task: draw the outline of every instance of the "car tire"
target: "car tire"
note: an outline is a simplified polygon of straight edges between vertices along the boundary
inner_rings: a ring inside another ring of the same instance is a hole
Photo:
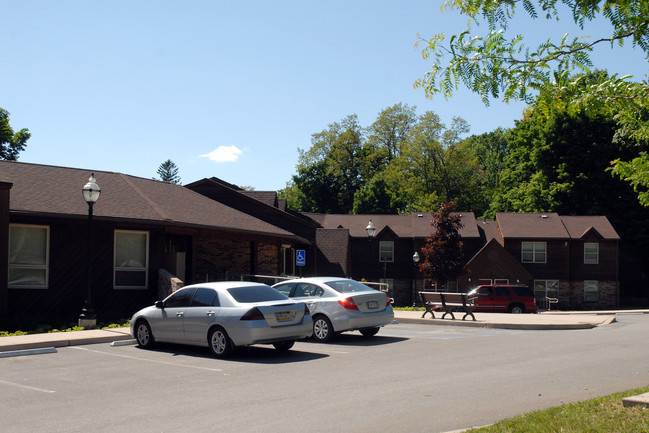
[[[360,329],[361,334],[365,337],[371,337],[375,335],[379,332],[380,328],[381,327],[372,327],[368,328],[364,328]]]
[[[135,332],[135,338],[139,347],[146,348],[151,348],[155,344],[155,340],[151,330],[151,328],[147,321],[143,319],[141,319],[136,322],[136,324],[134,328]]]
[[[227,333],[221,326],[210,329],[208,340],[208,345],[211,352],[215,357],[220,358],[225,358],[229,356],[234,349],[234,345],[229,337]]]
[[[329,342],[333,338],[334,332],[331,322],[327,317],[322,315],[319,315],[313,318],[313,339],[318,342],[323,343]]]
[[[290,340],[288,341],[284,341],[273,343],[273,345],[277,351],[286,351],[290,350],[293,346],[295,342],[294,340]]]
[[[509,311],[510,313],[515,314],[521,314],[525,312],[525,310],[523,306],[519,304],[514,304],[510,306]]]

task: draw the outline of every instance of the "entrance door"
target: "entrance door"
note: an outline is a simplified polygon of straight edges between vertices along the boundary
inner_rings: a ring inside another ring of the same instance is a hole
[[[541,309],[549,310],[551,303],[557,303],[559,300],[559,280],[534,280],[534,290],[537,306]]]

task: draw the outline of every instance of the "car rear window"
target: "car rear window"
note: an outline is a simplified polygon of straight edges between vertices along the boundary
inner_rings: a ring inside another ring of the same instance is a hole
[[[534,295],[531,289],[527,287],[514,287],[514,290],[518,297],[534,297]]]
[[[250,303],[280,300],[286,300],[290,298],[269,286],[245,286],[243,287],[239,287],[227,289],[230,295],[239,303]]]
[[[354,280],[336,280],[325,283],[325,284],[340,293],[346,293],[359,292],[373,290],[372,288]]]

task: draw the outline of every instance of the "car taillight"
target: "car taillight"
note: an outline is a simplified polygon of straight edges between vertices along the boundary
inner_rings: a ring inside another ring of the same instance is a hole
[[[308,304],[304,304],[304,315],[307,316],[305,315],[310,315],[310,311],[307,305]]]
[[[348,298],[341,300],[338,301],[344,308],[352,310],[358,310],[358,307],[353,300],[353,298],[349,297],[351,298]]]
[[[240,320],[264,320],[265,318],[261,312],[257,307],[255,307],[246,312],[241,318]]]
[[[392,300],[388,295],[386,302],[386,308],[391,305],[392,301]]]

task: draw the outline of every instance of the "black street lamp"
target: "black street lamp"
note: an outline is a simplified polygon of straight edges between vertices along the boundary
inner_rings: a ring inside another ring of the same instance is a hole
[[[415,306],[416,298],[416,279],[417,265],[420,261],[420,257],[417,251],[416,250],[412,257],[414,267],[413,265],[412,287],[412,292],[411,297],[413,301],[413,307]]]
[[[79,327],[90,328],[96,326],[96,315],[92,305],[91,297],[92,291],[92,266],[91,262],[92,240],[92,226],[93,206],[100,196],[101,191],[100,187],[96,184],[96,180],[93,172],[87,183],[82,190],[83,197],[88,205],[88,217],[87,250],[87,297],[83,308],[79,317]]]
[[[368,224],[365,229],[367,234],[370,241],[374,238],[376,231],[376,229],[371,219],[370,220]]]

